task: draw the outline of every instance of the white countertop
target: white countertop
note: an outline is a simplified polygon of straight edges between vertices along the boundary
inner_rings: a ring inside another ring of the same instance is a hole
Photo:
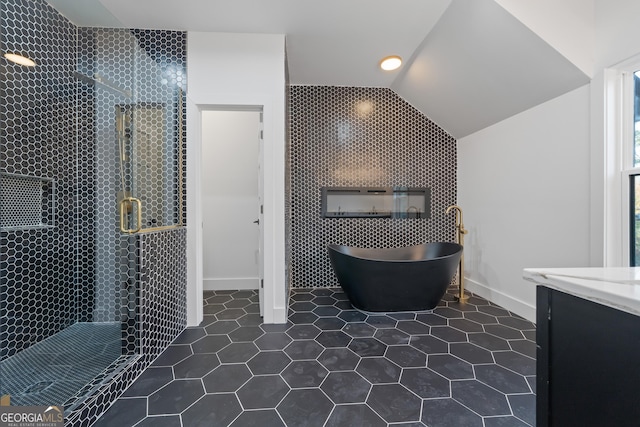
[[[528,268],[523,270],[523,279],[557,290],[598,303],[640,316],[640,267],[622,267],[618,268]]]

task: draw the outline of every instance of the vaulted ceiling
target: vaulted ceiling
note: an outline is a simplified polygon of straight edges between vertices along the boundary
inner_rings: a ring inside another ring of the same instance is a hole
[[[587,74],[502,6],[505,0],[174,0],[46,0],[78,26],[114,27],[243,33],[286,34],[290,83],[304,85],[370,86],[391,88],[456,138],[460,138],[583,85],[590,81]],[[393,54],[404,57],[404,66],[396,72],[384,72],[378,68],[380,58]]]

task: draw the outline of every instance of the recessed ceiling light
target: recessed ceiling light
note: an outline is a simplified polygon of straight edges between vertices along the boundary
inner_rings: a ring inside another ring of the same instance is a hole
[[[388,71],[394,70],[400,67],[402,63],[402,60],[400,56],[394,55],[393,56],[389,56],[382,59],[380,63],[380,66],[383,70]]]
[[[4,56],[6,59],[14,63],[21,65],[30,67],[34,67],[36,64],[33,60],[27,57],[20,54],[12,53],[5,53]]]

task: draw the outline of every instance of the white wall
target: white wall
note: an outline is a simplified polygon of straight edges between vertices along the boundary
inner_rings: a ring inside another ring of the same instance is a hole
[[[638,16],[640,16],[640,2],[636,0],[595,0],[596,29],[595,56],[596,71],[623,61],[640,52],[640,25],[638,25]]]
[[[596,0],[583,3],[575,0],[559,5],[551,0],[524,2],[513,0],[495,0],[587,73],[591,51],[593,67],[591,84],[459,140],[459,202],[465,210],[465,225],[471,230],[466,249],[466,275],[469,288],[533,320],[535,303],[534,287],[521,279],[523,267],[558,267],[614,265],[610,249],[620,247],[619,219],[619,201],[610,189],[618,187],[611,177],[618,155],[610,144],[619,137],[611,124],[612,111],[617,110],[619,102],[612,76],[616,72],[608,69],[640,53],[640,29],[636,18],[640,13],[640,3],[636,0]],[[593,39],[589,30],[590,8],[593,8]],[[583,46],[571,45],[578,40]]]
[[[589,124],[590,114],[589,103],[590,89],[585,86],[512,117],[458,141],[458,202],[464,212],[464,223],[470,234],[465,238],[465,275],[467,288],[530,320],[535,320],[535,286],[522,280],[522,269],[528,267],[577,267],[589,265]]]
[[[188,278],[188,291],[189,325],[197,324],[202,318],[202,285],[201,234],[202,214],[201,201],[193,196],[201,193],[196,177],[200,176],[200,109],[215,105],[263,106],[264,144],[263,164],[264,184],[264,292],[265,301],[264,322],[269,323],[282,323],[286,322],[287,298],[285,290],[285,226],[284,222],[285,170],[285,35],[232,34],[220,33],[188,32],[188,41],[187,166]]]

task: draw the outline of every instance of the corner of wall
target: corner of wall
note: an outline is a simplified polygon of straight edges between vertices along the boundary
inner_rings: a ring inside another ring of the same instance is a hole
[[[589,245],[590,253],[590,266],[595,267],[605,266],[605,213],[606,209],[605,198],[605,163],[604,159],[606,155],[605,144],[605,82],[604,71],[595,75],[590,84],[590,207],[589,211],[590,219]]]

